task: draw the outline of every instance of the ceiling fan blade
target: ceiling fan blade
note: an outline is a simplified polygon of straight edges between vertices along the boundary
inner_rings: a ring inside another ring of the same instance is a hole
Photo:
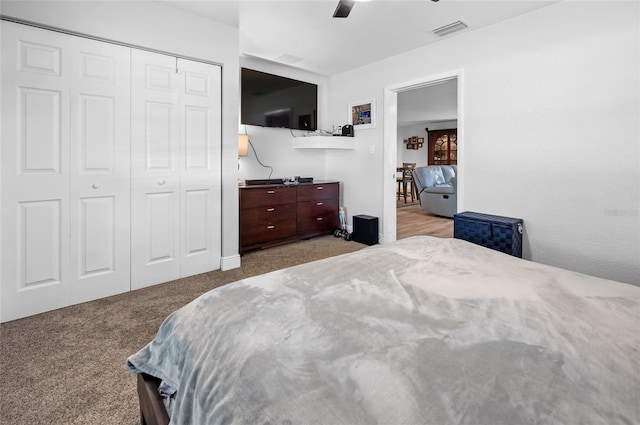
[[[345,0],[340,0],[334,12],[333,17],[336,18],[347,18],[351,10],[355,3],[355,1]]]

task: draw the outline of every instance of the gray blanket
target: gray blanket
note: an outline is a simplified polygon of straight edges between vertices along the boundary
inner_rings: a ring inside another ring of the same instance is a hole
[[[399,424],[640,424],[640,287],[591,277],[518,259],[459,240],[415,237],[388,244],[255,277],[212,290],[167,317],[153,341],[126,361],[129,370],[160,377],[173,395],[169,413],[173,424],[348,425]]]

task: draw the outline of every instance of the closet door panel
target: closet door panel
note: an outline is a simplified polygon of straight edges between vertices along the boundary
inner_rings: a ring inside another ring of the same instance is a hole
[[[68,174],[69,134],[69,84],[65,74],[69,68],[66,39],[63,35],[7,22],[2,22],[2,59],[1,71],[2,81],[1,185],[0,192],[2,209],[0,215],[2,235],[2,251],[0,271],[0,321],[7,321],[68,305],[69,293],[68,268],[69,226],[67,218],[69,206]]]
[[[175,58],[132,49],[131,54],[132,86],[131,101],[132,142],[131,149],[132,194],[131,217],[132,221],[131,244],[131,266],[132,288],[136,289],[178,278],[180,274],[180,161],[181,157],[179,127],[180,121]]]
[[[181,113],[181,138],[183,149],[183,157],[181,179],[182,219],[181,246],[181,276],[188,276],[220,268],[221,224],[221,157],[221,72],[220,67],[179,59],[178,64],[178,71],[181,93],[180,99]]]
[[[115,198],[111,196],[101,197],[84,198],[79,200],[81,213],[78,232],[80,260],[79,278],[88,278],[106,274],[113,274],[116,270],[116,261],[115,257],[116,245],[116,234],[115,227],[116,221],[115,206]]]
[[[112,295],[130,290],[130,57],[129,48],[80,38],[72,38],[71,42],[73,47],[70,59],[71,154],[70,159],[70,198],[71,248],[70,253],[71,303],[77,303]]]
[[[34,173],[48,173],[61,174],[61,139],[60,129],[62,113],[61,108],[61,92],[57,91],[19,87],[19,140],[20,170],[21,174]]]
[[[18,246],[19,256],[18,264],[22,266],[18,272],[18,284],[19,290],[29,289],[33,290],[52,285],[59,285],[62,281],[62,263],[64,258],[61,248],[62,244],[61,213],[61,204],[59,200],[51,200],[47,201],[41,201],[19,202]]]
[[[112,96],[97,96],[84,93],[79,95],[78,148],[80,149],[78,161],[79,168],[78,173],[85,175],[91,173],[113,173],[115,168],[115,154],[117,141],[116,136],[116,99]]]
[[[213,213],[210,206],[210,191],[206,189],[202,190],[191,190],[185,191],[185,238],[184,255],[188,257],[208,252],[211,248],[211,242],[209,232],[203,232],[202,229],[208,229],[209,225],[210,217]]]
[[[146,206],[145,211],[146,221],[145,242],[147,255],[146,262],[149,265],[176,260],[175,242],[177,234],[177,223],[179,218],[176,213],[178,202],[176,198],[176,191],[150,193],[146,194]]]
[[[175,173],[174,155],[179,154],[175,141],[174,131],[172,127],[176,125],[175,121],[176,107],[170,103],[158,102],[149,101],[145,103],[145,126],[144,151],[145,170],[148,174],[149,172],[168,173]]]

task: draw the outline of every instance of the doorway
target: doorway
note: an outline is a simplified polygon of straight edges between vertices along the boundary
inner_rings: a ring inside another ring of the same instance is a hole
[[[421,128],[427,141],[428,133],[425,129],[434,130],[451,128],[452,124],[457,128],[458,140],[462,140],[464,130],[463,113],[463,98],[462,69],[449,72],[391,86],[385,88],[384,125],[384,163],[385,171],[383,203],[383,242],[390,242],[396,240],[398,223],[396,203],[397,195],[396,176],[397,164],[404,162],[419,162],[417,166],[427,165],[427,143],[421,152],[412,151],[405,156],[403,140],[408,126],[415,133]],[[438,101],[426,102],[426,98],[437,99],[448,87],[455,88],[454,99],[450,101],[455,103],[455,119],[452,119],[451,113],[445,105],[440,105]],[[463,175],[458,175],[458,211],[463,203]],[[459,145],[457,154],[458,170],[462,169],[464,148]],[[411,157],[413,161],[403,161]]]

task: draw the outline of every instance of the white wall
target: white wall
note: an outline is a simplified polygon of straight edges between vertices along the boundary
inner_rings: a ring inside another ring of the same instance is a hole
[[[349,154],[327,152],[327,174],[345,181],[344,197],[350,215],[364,213],[382,217],[383,143],[382,113],[384,88],[462,68],[464,139],[460,140],[460,185],[464,187],[461,209],[523,218],[525,223],[525,258],[602,277],[640,284],[640,206],[639,97],[640,43],[638,2],[572,1],[558,3],[495,25],[453,37],[365,67],[332,77],[331,119],[338,120],[344,107],[355,100],[372,98],[378,101],[378,119],[376,129],[357,131],[358,148]]]
[[[157,2],[139,1],[69,1],[6,1],[2,0],[0,12],[4,15],[121,42],[223,64],[222,151],[222,244],[223,268],[225,258],[238,256],[237,144],[239,90],[239,29],[169,7]]]
[[[397,164],[401,166],[403,162],[416,163],[416,166],[423,166],[427,165],[428,142],[424,124],[416,124],[412,125],[398,127],[397,136]],[[416,150],[412,149],[407,149],[404,141],[414,136],[424,138],[424,143],[422,147]]]
[[[312,177],[317,180],[326,179],[325,160],[325,151],[321,149],[294,149],[292,145],[293,137],[288,129],[272,128],[253,126],[242,126],[248,135],[255,151],[249,146],[248,156],[239,158],[239,176],[241,180],[291,177],[295,176]],[[258,159],[266,166],[271,166],[273,170],[264,167],[259,163]],[[302,132],[293,130],[293,134],[302,134]]]

